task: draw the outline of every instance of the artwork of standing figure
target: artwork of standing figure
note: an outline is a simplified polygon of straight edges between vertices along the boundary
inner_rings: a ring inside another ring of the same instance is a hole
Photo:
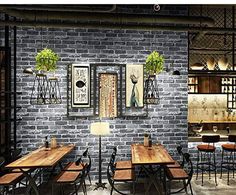
[[[138,108],[143,107],[143,65],[127,65],[126,68],[126,107],[134,107]]]
[[[133,82],[132,94],[131,92],[130,103],[131,107],[139,107],[139,92],[136,85],[138,83],[138,79],[135,75],[131,75],[130,77],[132,84]]]

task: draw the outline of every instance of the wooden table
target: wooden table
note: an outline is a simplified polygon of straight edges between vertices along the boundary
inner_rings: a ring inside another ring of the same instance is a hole
[[[163,167],[168,164],[174,164],[175,162],[169,154],[167,150],[165,149],[163,145],[159,144],[152,145],[152,147],[146,147],[142,144],[133,144],[131,145],[132,163],[134,165],[141,165],[143,170],[144,170],[149,177],[151,182],[150,181],[146,191],[145,194],[148,194],[148,191],[153,183],[158,192],[159,191],[156,182],[156,173],[152,173],[144,166],[147,165],[160,165]],[[166,179],[165,170],[164,173],[164,181],[163,183],[165,192],[166,194]]]
[[[66,146],[58,147],[54,149],[50,149],[40,148],[26,155],[7,165],[6,168],[13,169],[20,169],[24,174],[29,181],[29,188],[27,188],[27,194],[29,194],[31,188],[33,188],[37,195],[39,195],[39,192],[36,184],[35,181],[37,177],[33,178],[28,172],[24,171],[24,168],[35,168],[33,169],[42,168],[52,168],[59,164],[62,158],[69,153],[74,149],[74,145],[68,145]]]

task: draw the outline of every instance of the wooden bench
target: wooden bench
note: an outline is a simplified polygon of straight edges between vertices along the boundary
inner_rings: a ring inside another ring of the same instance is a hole
[[[80,172],[78,171],[62,171],[56,178],[56,180],[55,178],[56,183],[72,183],[76,181],[79,177],[80,176]]]
[[[68,171],[80,171],[84,169],[82,168],[86,167],[84,166],[88,164],[81,163],[78,165],[75,164],[75,162],[69,162],[63,170]]]
[[[15,185],[23,178],[23,173],[7,173],[3,175],[0,178],[0,185],[4,186]]]
[[[4,186],[5,187],[12,186],[12,194],[15,194],[15,188],[16,184],[20,182],[23,178],[24,176],[22,172],[13,172],[7,173],[9,172],[4,173],[4,172],[0,174],[4,174],[1,176],[0,177],[0,186]],[[3,165],[5,162],[5,160],[2,156],[0,159],[0,164],[1,172],[2,172],[2,168],[4,168]],[[7,194],[9,189],[7,188],[6,187]],[[4,191],[3,192],[4,194]]]
[[[115,164],[116,170],[123,169],[133,169],[133,166],[131,161],[116,161]]]
[[[167,171],[167,177],[171,180],[177,180],[184,179],[188,179],[188,175],[185,171],[185,170],[180,167],[171,167],[173,168],[168,168]]]

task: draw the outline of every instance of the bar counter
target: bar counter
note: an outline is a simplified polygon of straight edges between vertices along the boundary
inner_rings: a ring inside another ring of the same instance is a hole
[[[213,130],[203,130],[202,132],[198,133],[198,136],[190,135],[189,134],[188,141],[191,142],[201,142],[203,134],[204,135],[220,135],[220,141],[228,141],[228,132],[225,130],[219,130],[216,132],[211,131]],[[230,130],[229,134],[234,135],[236,135],[236,130]]]

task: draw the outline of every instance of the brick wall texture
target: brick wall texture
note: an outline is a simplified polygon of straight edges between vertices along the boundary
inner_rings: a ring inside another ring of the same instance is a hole
[[[142,142],[144,132],[150,132],[154,143],[158,141],[164,144],[172,155],[177,159],[176,148],[176,144],[182,144],[187,151],[188,140],[187,129],[187,95],[188,39],[187,32],[129,30],[125,29],[115,30],[89,29],[65,29],[24,27],[17,30],[17,90],[23,93],[17,97],[17,104],[23,108],[16,115],[22,119],[17,127],[17,138],[22,141],[20,145],[25,153],[35,149],[43,144],[44,137],[47,135],[56,137],[58,142],[62,144],[72,143],[76,145],[75,151],[68,156],[65,160],[73,160],[77,154],[81,154],[88,146],[92,159],[92,166],[91,173],[93,179],[97,178],[98,162],[98,137],[90,134],[89,128],[91,123],[98,120],[87,118],[68,118],[66,114],[67,112],[67,70],[68,64],[75,63],[109,63],[111,67],[113,63],[120,64],[132,63],[143,64],[148,54],[155,50],[164,55],[165,59],[165,70],[158,77],[158,82],[160,94],[160,104],[149,106],[149,116],[146,118],[116,118],[111,120],[107,120],[110,124],[111,134],[102,138],[102,150],[103,168],[104,176],[106,168],[113,146],[118,146],[118,158],[123,159],[131,159],[130,146],[132,143]],[[23,74],[23,69],[29,67],[34,68],[35,62],[35,56],[44,46],[52,49],[59,54],[60,58],[56,74],[60,79],[60,87],[62,98],[62,104],[44,105],[30,105],[30,98],[34,77],[30,75]],[[187,12],[187,8],[182,6],[169,6],[168,14],[173,15],[185,15]],[[136,6],[120,6],[120,10],[124,11],[138,9]],[[181,76],[172,75],[173,70],[179,69]],[[146,6],[143,10],[139,8],[140,11],[152,9]]]

